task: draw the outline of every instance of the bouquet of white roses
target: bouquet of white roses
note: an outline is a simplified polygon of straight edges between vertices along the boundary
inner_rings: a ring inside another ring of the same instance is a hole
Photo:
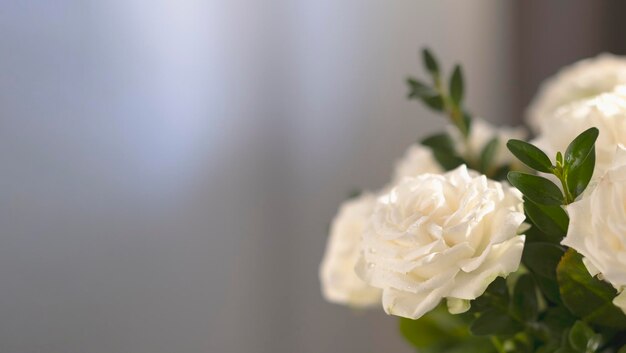
[[[377,191],[361,193],[345,202],[333,222],[320,273],[323,294],[329,301],[355,307],[380,306],[389,314],[400,316],[400,332],[420,352],[537,352],[626,353],[626,173],[626,59],[606,54],[574,64],[545,83],[528,111],[529,124],[535,137],[528,142],[525,128],[500,128],[471,115],[464,106],[464,82],[461,67],[456,65],[449,79],[445,79],[434,56],[426,49],[422,57],[431,82],[409,79],[410,96],[450,119],[447,131],[427,138],[408,149],[403,159],[398,162],[391,183]]]

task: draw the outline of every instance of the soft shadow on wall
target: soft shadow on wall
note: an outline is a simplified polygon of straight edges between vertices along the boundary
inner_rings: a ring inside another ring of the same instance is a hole
[[[524,110],[536,92],[540,84],[545,78],[554,74],[562,67],[583,58],[590,57],[606,52],[622,55],[626,53],[626,23],[623,19],[623,15],[626,11],[626,3],[618,1],[588,1],[584,0],[556,1],[529,0],[512,2],[513,19],[512,27],[516,73],[515,77],[518,84],[515,87],[514,98],[517,121],[522,121]]]

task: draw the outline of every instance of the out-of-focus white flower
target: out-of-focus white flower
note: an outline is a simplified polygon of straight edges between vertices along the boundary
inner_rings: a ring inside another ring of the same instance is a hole
[[[543,132],[543,122],[551,118],[556,109],[564,105],[583,99],[589,98],[603,93],[612,91],[618,85],[626,84],[626,58],[605,53],[593,58],[583,60],[562,69],[554,76],[548,79],[543,83],[528,110],[527,117],[529,125],[537,132]]]
[[[566,207],[570,218],[567,236],[563,239],[562,244],[571,247],[584,256],[583,262],[592,275],[600,274],[602,278],[610,283],[621,293],[613,302],[626,313],[626,248],[626,147],[619,145],[615,154],[613,162],[606,173],[600,177],[594,188],[584,193],[582,198]]]
[[[615,147],[619,144],[626,144],[626,86],[618,86],[611,92],[598,95],[592,98],[580,100],[561,107],[555,111],[552,118],[543,121],[542,132],[533,143],[543,150],[553,159],[558,151],[564,152],[571,141],[581,133],[589,128],[594,127],[599,128],[599,135],[595,145],[596,153],[596,165],[593,177],[601,176],[610,165],[615,154]]]
[[[473,118],[471,124],[470,133],[466,143],[463,137],[456,127],[452,126],[448,126],[448,132],[452,138],[458,153],[468,161],[478,161],[484,148],[494,137],[498,138],[498,146],[494,157],[493,164],[496,168],[507,165],[512,165],[514,169],[521,169],[522,165],[515,156],[513,156],[507,148],[506,143],[511,139],[515,139],[524,140],[527,136],[527,131],[522,127],[498,127],[480,118]]]
[[[416,144],[414,144],[407,149],[402,159],[396,162],[393,180],[395,184],[406,177],[415,177],[424,173],[435,173],[437,174],[445,172],[434,158],[432,152],[429,148]]]
[[[370,224],[363,237],[363,252],[356,271],[367,283],[383,290],[383,306],[385,311],[390,314],[416,319],[431,310],[444,298],[448,298],[454,313],[468,309],[467,301],[479,297],[497,276],[505,276],[518,269],[525,238],[517,233],[524,219],[521,193],[508,185],[490,180],[484,176],[467,170],[466,166],[461,166],[445,174],[423,174],[414,178],[405,178],[389,192],[378,199]]]
[[[354,199],[349,200],[344,203],[333,221],[324,257],[320,266],[320,279],[323,294],[327,301],[357,307],[371,306],[380,302],[381,293],[379,289],[372,287],[359,278],[355,272],[355,266],[359,257],[361,237],[372,212],[377,198],[372,194],[366,193]]]

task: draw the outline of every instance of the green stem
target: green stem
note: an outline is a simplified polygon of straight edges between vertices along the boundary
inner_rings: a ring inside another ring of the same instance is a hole
[[[449,119],[459,131],[462,137],[465,147],[466,155],[463,156],[471,169],[479,170],[479,163],[477,163],[469,142],[469,136],[463,115],[462,110],[454,105],[449,97],[442,87],[440,78],[437,76],[434,80],[435,88],[436,92],[442,97],[444,104],[444,110]]]
[[[449,117],[451,121],[460,131],[464,139],[467,141],[467,128],[463,119],[463,115],[460,107],[456,107],[452,102],[448,94],[444,90],[442,86],[440,77],[436,76],[434,79],[434,84],[436,92],[441,96],[444,102],[444,109],[446,113]]]
[[[567,205],[574,201],[567,184],[567,178],[566,174],[562,169],[557,167],[557,168],[553,173],[560,181],[562,185],[563,190],[565,199],[563,204]]]
[[[573,200],[568,188],[567,182],[566,181],[564,177],[563,179],[561,179],[562,186],[564,190],[565,201],[565,205],[566,205],[570,204]]]
[[[441,80],[441,78],[439,74],[436,74],[433,78],[436,91],[443,97],[445,97],[442,87]]]

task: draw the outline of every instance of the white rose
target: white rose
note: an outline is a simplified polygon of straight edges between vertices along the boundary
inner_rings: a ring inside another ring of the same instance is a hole
[[[613,302],[626,312],[626,291],[622,291],[626,286],[626,148],[618,146],[613,163],[608,170],[597,182],[594,188],[586,191],[582,198],[567,206],[570,220],[567,236],[563,239],[562,244],[571,247],[584,256],[584,263],[589,271],[593,275],[601,274],[601,277],[613,285],[621,293]]]
[[[407,149],[403,157],[396,163],[393,180],[396,183],[406,177],[414,177],[424,173],[441,173],[445,172],[434,158],[430,149],[421,145],[415,144]]]
[[[524,140],[527,136],[527,131],[522,127],[498,127],[480,118],[473,118],[471,124],[469,136],[466,143],[463,137],[456,127],[450,126],[448,131],[454,142],[458,153],[467,160],[476,162],[480,159],[481,153],[487,144],[496,136],[499,143],[493,161],[493,166],[500,167],[506,165],[511,165],[516,169],[520,169],[522,165],[510,152],[506,147],[506,143],[511,139],[515,139]]]
[[[445,174],[424,174],[414,178],[406,178],[385,195],[378,199],[371,222],[363,237],[363,252],[357,268],[358,275],[371,285],[383,290],[383,307],[387,313],[414,319],[418,318],[434,308],[443,298],[447,298],[450,310],[460,312],[469,308],[469,300],[479,297],[496,277],[508,275],[519,267],[525,237],[516,234],[524,219],[522,196],[518,190],[467,170],[466,166],[461,166]]]
[[[593,58],[583,60],[562,69],[554,76],[545,81],[541,86],[538,93],[531,104],[527,112],[527,118],[530,126],[537,132],[543,131],[543,122],[553,116],[554,111],[563,105],[579,100],[592,97],[603,93],[612,91],[618,85],[626,84],[626,58],[605,53]]]
[[[342,205],[332,224],[329,238],[326,247],[326,251],[320,267],[320,280],[324,297],[331,302],[357,307],[371,306],[380,302],[381,291],[368,285],[357,276],[354,268],[359,258],[361,237],[373,210],[376,200],[374,195],[366,193],[354,199],[348,200]]]
[[[558,151],[564,152],[571,141],[582,132],[592,127],[597,127],[599,131],[599,136],[595,145],[596,149],[596,166],[594,176],[600,176],[611,165],[617,144],[626,144],[626,86],[618,86],[615,90],[609,93],[604,93],[589,99],[582,100],[568,104],[556,110],[553,117],[543,122],[542,132],[533,143],[543,150],[553,159]]]

